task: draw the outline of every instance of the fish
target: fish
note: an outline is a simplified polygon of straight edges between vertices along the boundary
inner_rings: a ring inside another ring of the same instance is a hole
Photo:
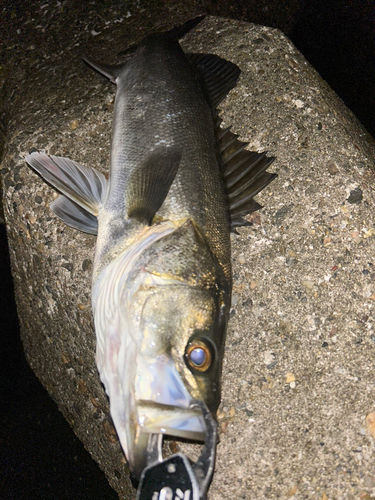
[[[147,463],[147,447],[151,435],[157,434],[204,441],[207,428],[200,407],[191,403],[202,400],[214,417],[221,399],[221,377],[225,338],[231,304],[232,282],[230,233],[249,223],[244,216],[262,208],[253,198],[277,176],[266,170],[275,158],[263,153],[251,152],[229,128],[222,128],[218,105],[236,84],[241,73],[238,66],[215,55],[185,53],[178,41],[201,21],[199,17],[169,31],[149,35],[130,51],[130,57],[124,64],[113,66],[96,63],[85,57],[87,63],[117,86],[114,108],[109,179],[99,172],[69,159],[32,151],[25,159],[30,167],[61,194],[51,205],[52,210],[67,226],[97,236],[92,281],[92,307],[96,337],[96,362],[99,374],[109,399],[111,416],[133,478],[138,479]]]

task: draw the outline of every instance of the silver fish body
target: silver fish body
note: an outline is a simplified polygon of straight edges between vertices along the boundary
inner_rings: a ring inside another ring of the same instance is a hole
[[[136,175],[140,164],[152,164],[152,157],[180,151],[181,157],[176,176],[158,214],[160,218],[173,221],[191,219],[199,225],[225,273],[229,283],[231,279],[230,262],[229,215],[222,173],[219,165],[212,109],[204,94],[192,66],[176,40],[162,34],[149,36],[138,48],[131,60],[127,62],[116,79],[117,90],[114,113],[110,180],[107,198],[99,219],[96,272],[100,272],[100,262],[105,261],[104,255],[108,252],[108,241],[111,248],[129,232],[127,199],[138,196],[131,188],[137,184]],[[103,226],[112,233],[102,230]]]
[[[224,185],[217,154],[213,114],[191,66],[179,45],[162,35],[155,35],[144,41],[116,79],[117,89],[114,116],[110,180],[106,201],[98,216],[98,235],[93,284],[93,309],[98,340],[97,365],[110,399],[112,417],[127,457],[135,473],[144,467],[145,433],[164,433],[182,437],[203,439],[205,430],[203,420],[197,411],[188,409],[193,399],[203,399],[214,413],[220,401],[220,378],[224,339],[230,303],[231,284],[229,215]],[[138,195],[131,190],[140,164],[152,165],[154,156],[167,156],[170,152],[181,156],[175,178],[153,224],[148,226],[129,217],[129,207]],[[200,371],[185,361],[189,343],[200,352],[200,341],[212,359],[208,371]],[[109,290],[114,296],[109,300]]]
[[[178,437],[203,440],[206,432],[203,415],[198,408],[191,409],[192,400],[203,400],[214,415],[220,401],[220,381],[226,327],[228,322],[232,282],[230,255],[230,230],[247,223],[241,217],[259,208],[253,197],[275,177],[264,170],[274,160],[262,154],[248,152],[230,131],[221,129],[215,106],[238,81],[238,67],[215,56],[184,54],[177,39],[192,26],[188,22],[182,29],[148,37],[138,46],[130,60],[121,67],[102,66],[87,61],[117,84],[113,125],[110,174],[108,184],[102,174],[67,159],[33,153],[26,159],[31,166],[63,194],[51,207],[67,225],[97,235],[92,291],[92,303],[97,341],[97,366],[110,401],[111,416],[134,478],[138,477],[146,465],[147,445],[150,434],[166,434]]]

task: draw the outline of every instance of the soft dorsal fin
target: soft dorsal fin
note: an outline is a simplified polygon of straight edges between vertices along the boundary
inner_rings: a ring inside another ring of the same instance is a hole
[[[175,178],[182,156],[180,149],[174,146],[170,147],[163,146],[159,146],[136,168],[130,174],[127,184],[125,199],[128,217],[136,219],[143,223],[151,224],[152,219],[163,203]]]
[[[125,67],[126,63],[119,65],[115,65],[99,64],[93,61],[89,58],[87,56],[83,56],[84,61],[90,66],[100,73],[107,77],[112,83],[116,83],[116,80],[120,73],[123,68]]]
[[[211,54],[187,54],[188,58],[193,64],[202,80],[203,86],[207,94],[209,101],[214,109],[218,106],[218,105],[236,84],[241,72],[238,66],[233,63],[223,59],[218,56]]]
[[[50,206],[56,215],[68,225],[85,232],[96,235],[97,229],[96,217],[105,200],[107,189],[107,182],[104,175],[94,169],[83,166],[67,158],[53,156],[49,156],[43,153],[34,152],[26,157],[27,163],[46,181],[63,194]]]
[[[231,222],[231,231],[236,232],[235,228],[250,224],[242,217],[262,208],[253,198],[257,194],[271,182],[278,175],[265,171],[268,167],[276,159],[273,157],[269,157],[264,153],[252,152],[245,149],[247,144],[238,140],[238,136],[231,132],[229,128],[225,129],[220,128],[221,120],[217,115],[216,120],[216,132],[217,142],[221,158],[228,199]]]

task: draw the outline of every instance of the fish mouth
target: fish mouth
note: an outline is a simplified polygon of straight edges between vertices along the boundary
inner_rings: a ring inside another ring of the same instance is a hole
[[[191,407],[193,399],[176,368],[174,361],[169,355],[163,354],[154,357],[144,356],[138,356],[138,367],[135,386],[135,400],[138,424],[140,432],[156,434],[165,434],[171,436],[204,441],[206,430],[204,418],[200,409],[196,407]]]
[[[141,432],[152,434],[160,434],[200,441],[205,441],[206,427],[203,415],[199,408],[184,408],[170,405],[156,404],[152,401],[147,401],[141,400],[137,402],[138,423]]]
[[[191,404],[189,408],[185,408],[161,404],[150,401],[139,400],[136,404],[136,409],[138,417],[138,424],[134,442],[133,459],[129,462],[132,480],[137,484],[144,468],[151,465],[153,459],[159,462],[163,461],[162,448],[163,436],[165,435],[197,441],[201,441],[206,442],[208,432],[210,438],[210,425],[206,423],[207,416],[202,408],[202,406],[209,412],[203,401],[191,400]]]

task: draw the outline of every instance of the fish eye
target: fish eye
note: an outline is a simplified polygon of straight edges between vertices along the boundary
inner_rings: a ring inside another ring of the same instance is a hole
[[[188,367],[201,372],[206,372],[212,364],[212,360],[213,356],[210,347],[204,341],[195,339],[187,344],[185,355],[185,359]]]

